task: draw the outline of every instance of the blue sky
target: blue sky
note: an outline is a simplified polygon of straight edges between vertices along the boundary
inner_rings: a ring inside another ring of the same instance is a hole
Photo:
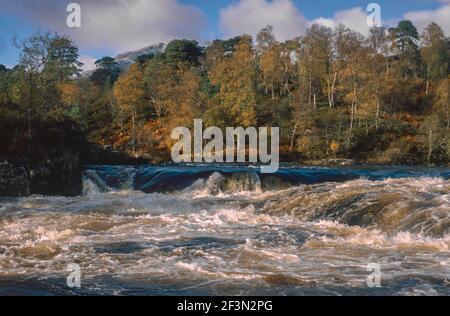
[[[412,19],[420,30],[432,21],[441,25],[448,36],[450,36],[450,0],[380,0],[376,1],[346,0],[177,0],[43,0],[0,0],[0,63],[12,66],[17,63],[17,51],[10,42],[13,37],[24,38],[38,28],[45,30],[54,30],[71,36],[78,44],[85,63],[90,67],[95,59],[105,55],[115,55],[124,51],[136,49],[160,42],[166,42],[174,38],[191,38],[203,43],[218,38],[224,38],[243,33],[255,35],[259,29],[268,24],[274,25],[275,33],[279,40],[285,40],[301,35],[313,22],[331,26],[342,22],[351,28],[364,34],[366,30],[366,8],[369,3],[376,2],[381,6],[383,23],[391,25],[404,18]],[[67,15],[65,8],[69,2],[78,2],[81,6],[82,29],[68,29],[65,23]]]

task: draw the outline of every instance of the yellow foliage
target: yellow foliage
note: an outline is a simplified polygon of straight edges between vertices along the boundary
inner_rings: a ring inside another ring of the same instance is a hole
[[[340,148],[340,144],[337,141],[333,140],[330,145],[330,149],[333,154],[335,155],[339,152]]]
[[[237,46],[235,51],[231,57],[225,57],[219,60],[215,66],[209,74],[212,84],[220,88],[218,95],[221,107],[223,107],[223,112],[229,116],[227,123],[236,126],[240,125],[245,126],[251,126],[256,124],[256,115],[255,111],[256,101],[256,93],[254,85],[256,74],[253,49],[247,38],[243,37]]]

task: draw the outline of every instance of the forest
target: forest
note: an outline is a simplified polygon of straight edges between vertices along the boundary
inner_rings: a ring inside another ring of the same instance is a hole
[[[372,28],[367,38],[341,25],[333,29],[313,24],[303,36],[284,42],[276,41],[271,25],[263,28],[255,38],[245,35],[226,40],[215,40],[202,46],[196,41],[187,39],[173,40],[159,53],[140,55],[128,69],[122,69],[113,57],[105,56],[96,62],[97,68],[88,76],[82,76],[78,47],[69,37],[50,32],[39,31],[21,41],[14,41],[19,53],[18,64],[11,70],[0,64],[0,120],[2,135],[9,134],[10,146],[31,134],[37,122],[71,120],[79,126],[89,141],[106,148],[157,163],[170,161],[172,129],[179,126],[193,127],[194,119],[202,119],[206,126],[231,127],[280,127],[281,159],[286,162],[307,163],[337,159],[351,159],[359,162],[381,164],[445,165],[450,164],[450,117],[449,92],[450,40],[439,25],[431,23],[421,34],[411,22],[406,20],[391,28]],[[5,130],[6,123],[16,128]]]

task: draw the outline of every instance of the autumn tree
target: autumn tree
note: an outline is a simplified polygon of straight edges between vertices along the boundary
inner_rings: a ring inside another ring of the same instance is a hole
[[[429,85],[430,81],[438,81],[446,78],[449,70],[449,61],[450,55],[448,54],[447,41],[443,31],[440,26],[435,23],[431,23],[426,28],[422,36],[423,43],[422,54],[426,69],[426,78],[427,82],[426,87],[426,93],[428,96],[429,90]]]
[[[364,39],[361,35],[346,28],[341,25],[337,28],[335,36],[336,46],[338,77],[337,89],[340,97],[344,103],[349,105],[349,117],[350,115],[346,144],[347,149],[350,147],[355,123],[358,113],[358,105],[363,95],[361,89],[367,77],[367,48],[363,46]]]
[[[251,37],[242,37],[233,54],[220,59],[209,73],[209,77],[213,85],[218,87],[219,91],[217,95],[218,104],[221,114],[226,117],[226,124],[231,124],[227,126],[253,126],[256,122],[256,115],[255,111],[256,101],[256,91],[255,87],[256,71],[254,55]]]
[[[275,39],[272,26],[268,26],[260,31],[260,32],[257,36],[257,49],[259,60],[259,65],[261,72],[262,80],[266,93],[266,95],[270,89],[272,99],[275,99],[277,91],[280,91],[283,73],[283,66],[281,60],[281,46]]]
[[[316,110],[317,106],[317,99],[323,95],[326,95],[330,107],[334,106],[334,89],[336,82],[337,73],[333,68],[333,61],[332,30],[326,27],[315,24],[307,30],[305,35],[302,39],[301,65],[302,79],[305,82],[308,93],[308,104],[313,106]]]
[[[209,72],[216,64],[218,62],[223,58],[230,55],[235,51],[237,46],[241,40],[241,36],[237,36],[227,40],[215,40],[209,45],[204,49],[205,53],[203,57],[203,67]]]
[[[90,80],[86,79],[79,79],[62,83],[59,86],[61,96],[61,100],[63,104],[66,115],[80,124],[85,130],[89,130],[89,109],[92,104],[99,96],[100,92]]]
[[[443,122],[443,126],[445,127],[447,133],[450,135],[450,90],[449,92],[450,86],[450,77],[441,81],[436,90],[435,96],[433,102],[433,111],[436,112]]]
[[[131,142],[132,154],[136,155],[136,125],[138,108],[142,106],[145,93],[144,86],[143,76],[142,72],[136,64],[135,64],[130,67],[128,72],[118,79],[114,86],[113,93],[120,111],[126,115],[131,121]]]

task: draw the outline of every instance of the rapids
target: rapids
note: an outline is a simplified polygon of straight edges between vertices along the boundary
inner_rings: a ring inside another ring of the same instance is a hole
[[[0,198],[0,294],[73,295],[94,294],[133,295],[450,295],[450,171],[445,169],[385,168],[328,168],[284,167],[274,175],[260,174],[257,168],[231,166],[136,167],[91,166],[85,169],[83,183],[84,195],[74,198],[35,196],[24,198]],[[81,289],[71,289],[66,286],[67,266],[74,263],[81,267]],[[370,273],[366,267],[373,262],[381,265],[381,288],[369,288],[366,281]]]

